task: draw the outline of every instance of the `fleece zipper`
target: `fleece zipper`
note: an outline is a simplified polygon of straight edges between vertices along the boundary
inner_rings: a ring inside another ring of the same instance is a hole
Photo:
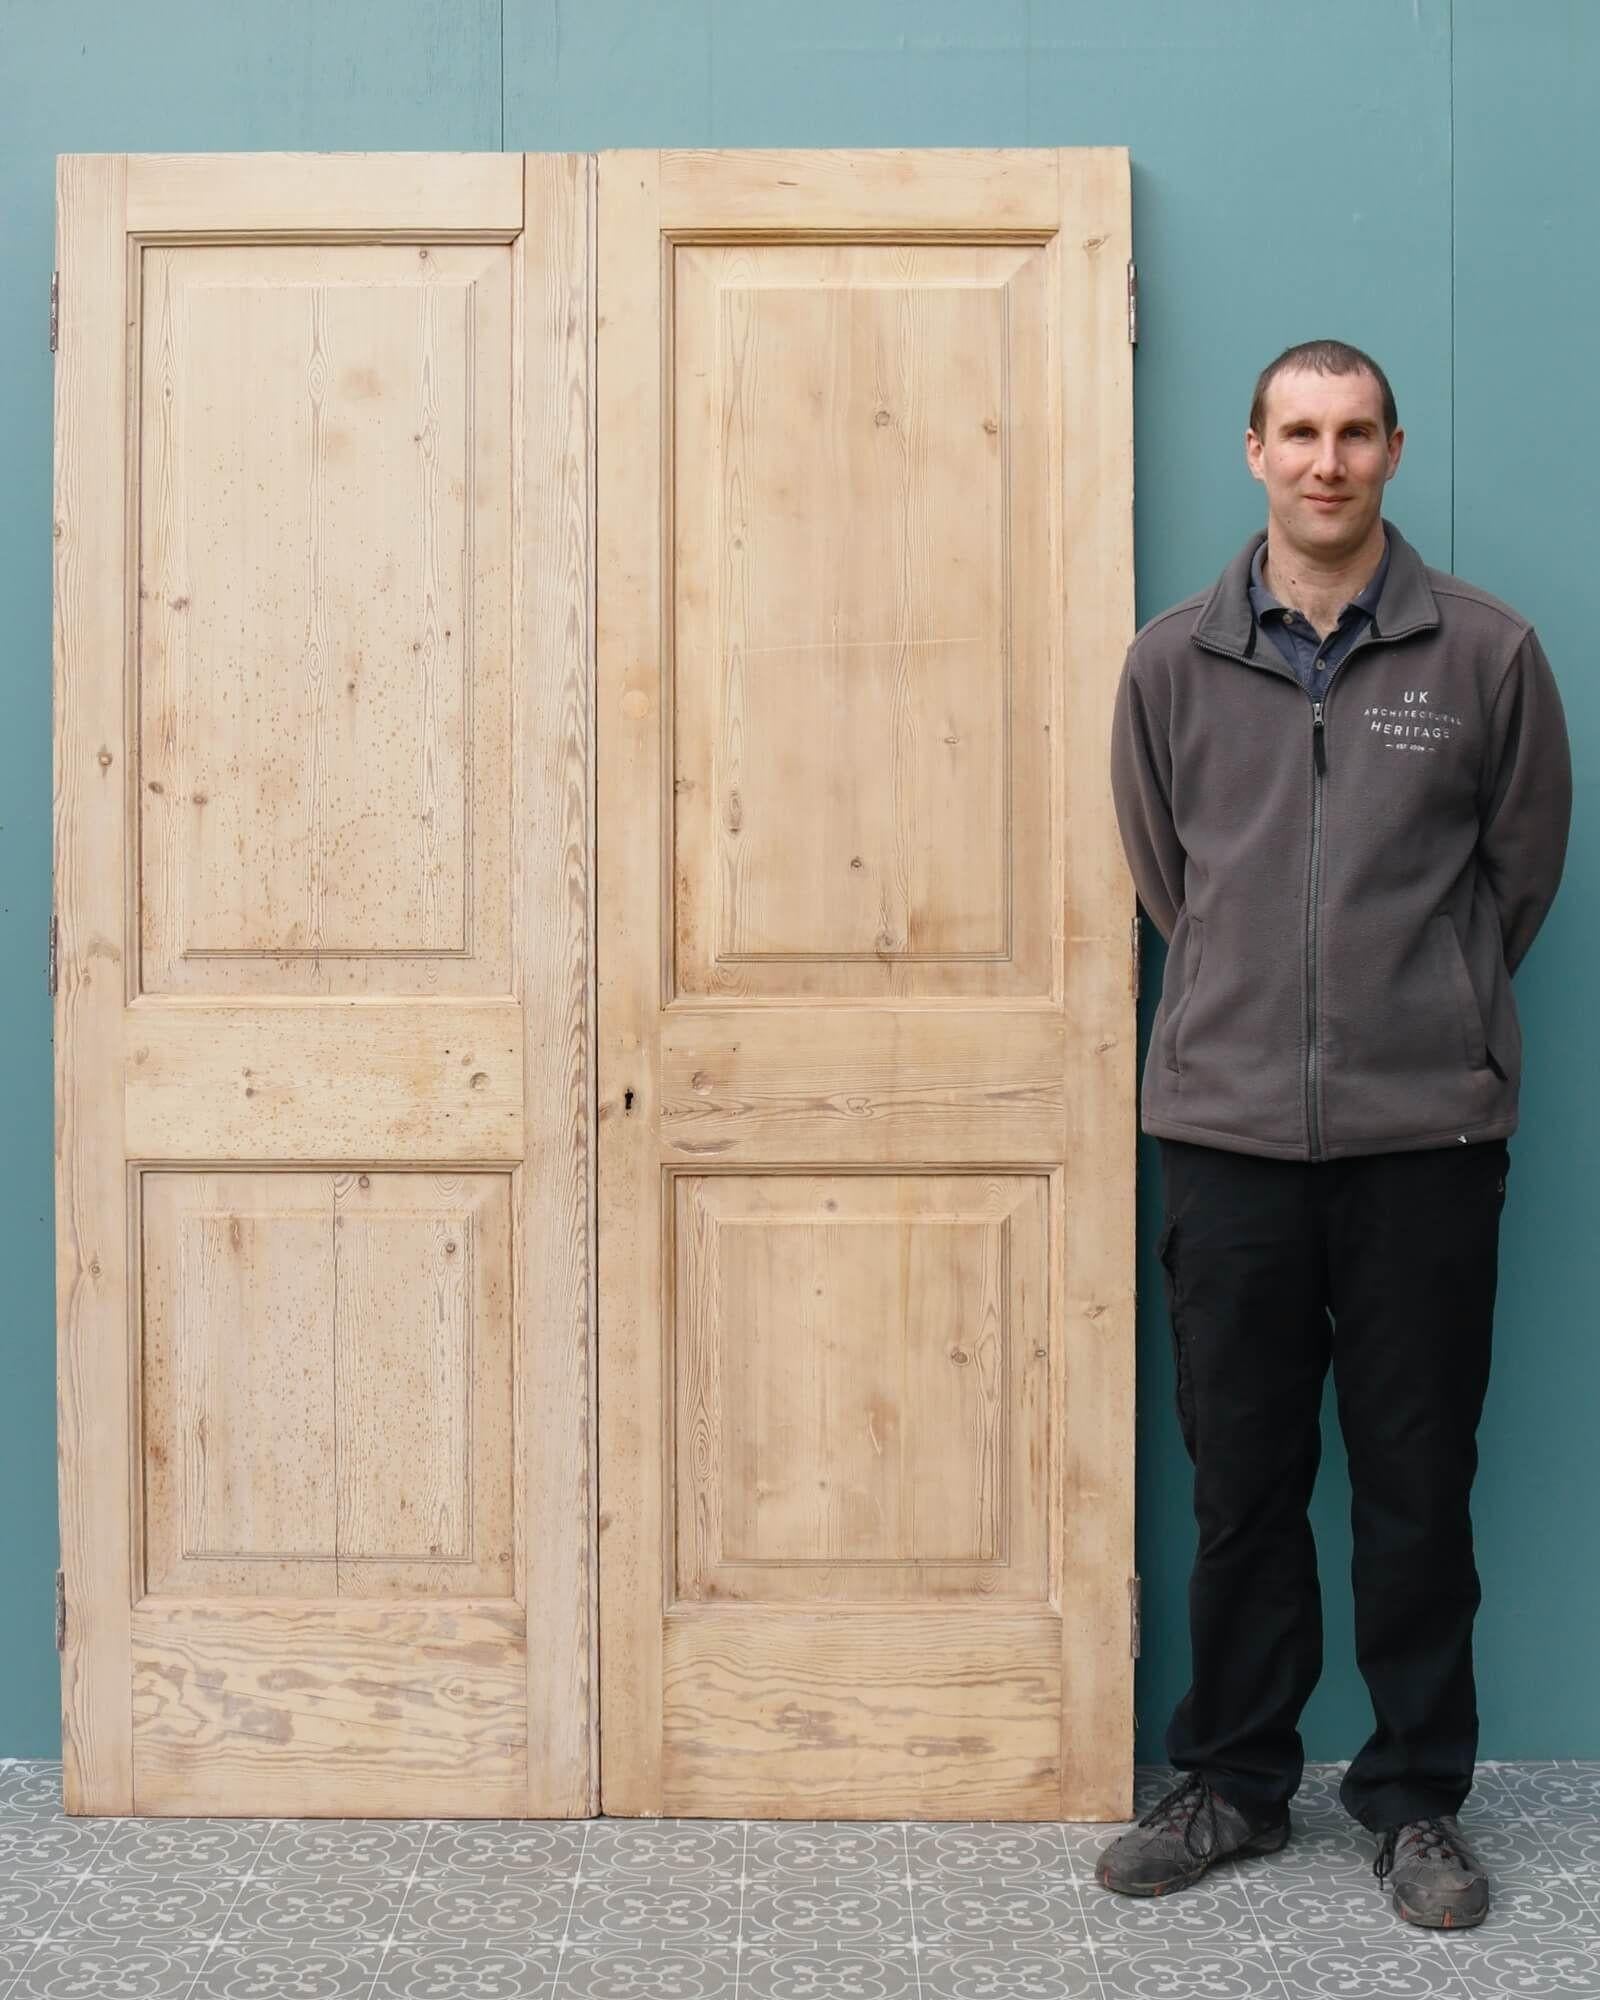
[[[1316,1000],[1320,971],[1320,865],[1325,782],[1327,769],[1325,710],[1336,682],[1353,657],[1376,642],[1370,630],[1356,641],[1341,659],[1321,699],[1312,697],[1286,662],[1280,663],[1236,652],[1195,636],[1194,643],[1207,651],[1286,678],[1306,692],[1312,708],[1311,818],[1309,868],[1306,898],[1306,948],[1304,957],[1303,1018],[1305,1038],[1304,1087],[1309,1154],[1312,1161],[1322,1158],[1317,1057],[1319,1024]]]

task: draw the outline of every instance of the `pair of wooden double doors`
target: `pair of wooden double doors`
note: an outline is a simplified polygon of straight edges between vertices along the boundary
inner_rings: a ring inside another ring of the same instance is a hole
[[[1105,779],[1111,698],[1132,619],[1128,158],[1106,151],[63,157],[58,165],[54,930],[63,1718],[67,1810],[86,1813],[1119,1817],[1130,1803],[1134,912]]]

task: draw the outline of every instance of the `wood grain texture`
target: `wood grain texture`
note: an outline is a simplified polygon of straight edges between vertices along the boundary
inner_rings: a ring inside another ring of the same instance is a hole
[[[522,1010],[511,1000],[389,1001],[162,1002],[145,997],[128,1009],[122,1029],[126,1050],[126,1145],[130,1157],[157,1160],[237,1158],[241,1161],[370,1160],[517,1160],[523,1152],[524,1111]]]
[[[397,1797],[425,1801],[429,1814],[469,1817],[521,1817],[528,1792],[523,1613],[514,1600],[378,1603],[281,1598],[237,1604],[220,1625],[214,1600],[160,1596],[133,1605],[132,1680],[138,1809],[141,1813],[249,1817],[393,1817]]]
[[[233,154],[139,154],[127,156],[127,227],[138,233],[219,231],[226,234],[349,235],[388,231],[400,236],[432,231],[508,242],[523,227],[523,159],[517,154],[459,153],[254,152]]]
[[[940,235],[964,228],[988,237],[1018,232],[1049,232],[1058,225],[1056,154],[1034,149],[839,149],[825,151],[776,149],[677,149],[660,153],[661,223],[669,233],[765,230],[859,234]]]
[[[1126,153],[614,155],[601,159],[599,585],[601,1595],[606,1812],[1116,1817],[1131,1801],[1133,910],[1106,784],[1111,697],[1132,625]],[[985,1650],[1002,1615],[1010,1655]]]
[[[1062,909],[1067,939],[1063,1012],[1070,1091],[1064,1133],[1067,1190],[1060,1214],[1060,1293],[1069,1363],[1059,1421],[1064,1802],[1069,1818],[1120,1820],[1132,1815],[1133,1669],[1129,1641],[1129,1580],[1134,1572],[1135,1153],[1137,1134],[1137,986],[1131,948],[1136,907],[1111,804],[1108,750],[1116,682],[1134,623],[1133,560],[1132,350],[1127,333],[1125,274],[1132,252],[1129,159],[1123,148],[1061,152],[1062,214],[1055,250],[1059,265],[1063,644]]]
[[[717,1607],[669,1615],[665,1635],[663,1812],[689,1816],[1042,1820],[1060,1816],[1061,1667],[1059,1621],[1048,1612],[931,1612],[925,1609],[772,1611]]]
[[[862,1164],[921,1158],[976,1164],[1050,1158],[1058,1145],[1066,1112],[1065,1029],[1060,1011],[920,1008],[899,1010],[782,1006],[700,1010],[679,1003],[663,1013],[660,1047],[663,1149],[667,1158],[712,1164],[732,1154],[744,1162]],[[919,1055],[914,1074],[897,1068],[897,1048],[914,1031]]]
[[[142,991],[184,993],[481,993],[510,989],[510,568],[511,246],[425,243],[149,245],[140,258],[137,431],[139,440],[138,809]]]
[[[132,1729],[128,1676],[132,1574],[132,1497],[126,1195],[120,1126],[121,1028],[127,967],[124,891],[129,778],[123,680],[127,620],[124,515],[125,163],[120,155],[67,156],[57,159],[57,261],[70,310],[62,329],[55,380],[53,707],[53,867],[60,950],[54,1033],[58,1456],[61,1564],[67,1580],[66,1638],[62,1659],[63,1806],[71,1814],[120,1814],[133,1810]]]
[[[597,185],[596,772],[597,935],[614,942],[597,956],[598,1031],[597,1146],[599,1232],[598,1319],[600,1463],[598,1529],[603,1739],[601,1810],[614,1816],[661,1810],[661,1658],[666,1553],[662,1482],[663,1189],[659,1162],[657,1048],[662,991],[662,650],[661,562],[662,278],[657,155],[646,152],[600,154]]]
[[[573,1818],[599,1810],[596,1530],[595,1346],[594,489],[594,166],[588,156],[529,155],[525,162],[527,227],[522,243],[522,463],[514,599],[518,644],[525,659],[513,732],[520,776],[515,822],[522,845],[518,976],[525,1017],[524,1123],[528,1141],[516,1197],[521,1224],[517,1321],[527,1328],[518,1414],[530,1530],[523,1553],[523,1598],[539,1621],[539,1642],[528,1649],[529,1814]]]
[[[259,155],[61,162],[62,276],[73,298],[58,380],[57,835],[63,956],[56,1072],[68,1808],[88,1811],[580,1814],[595,1806],[593,1365],[592,196],[586,159]]]

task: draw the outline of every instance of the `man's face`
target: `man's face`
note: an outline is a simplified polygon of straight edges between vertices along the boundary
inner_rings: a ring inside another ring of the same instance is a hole
[[[1271,536],[1323,561],[1336,562],[1356,552],[1368,537],[1381,512],[1383,488],[1398,467],[1405,433],[1399,428],[1385,438],[1379,384],[1367,370],[1345,376],[1287,369],[1273,380],[1266,393],[1262,435],[1246,430],[1246,455],[1250,472],[1266,486]]]

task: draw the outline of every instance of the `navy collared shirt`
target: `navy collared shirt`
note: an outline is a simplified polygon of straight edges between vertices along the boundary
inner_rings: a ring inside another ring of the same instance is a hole
[[[1339,665],[1374,617],[1391,556],[1388,532],[1385,526],[1385,550],[1378,566],[1365,588],[1342,608],[1334,629],[1323,639],[1305,615],[1281,603],[1264,584],[1262,572],[1267,545],[1265,539],[1257,548],[1251,566],[1249,593],[1255,615],[1312,699],[1321,699]]]

